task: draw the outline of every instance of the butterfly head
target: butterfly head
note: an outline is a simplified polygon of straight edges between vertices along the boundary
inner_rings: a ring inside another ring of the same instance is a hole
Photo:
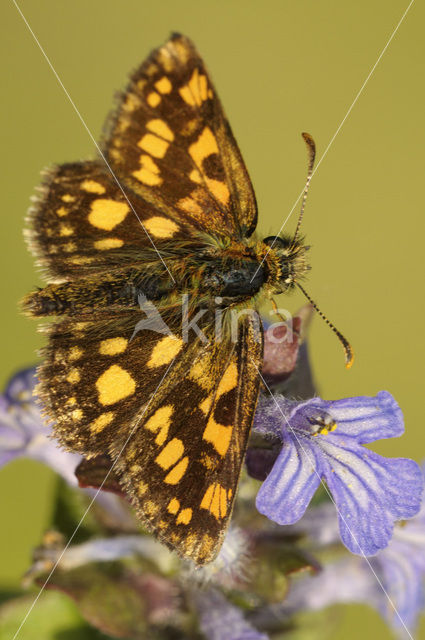
[[[286,235],[281,236],[268,236],[262,241],[268,248],[269,254],[273,261],[278,264],[275,281],[273,284],[278,294],[289,290],[295,286],[296,282],[300,280],[310,268],[306,259],[306,253],[310,247],[305,245],[303,239],[295,239]]]

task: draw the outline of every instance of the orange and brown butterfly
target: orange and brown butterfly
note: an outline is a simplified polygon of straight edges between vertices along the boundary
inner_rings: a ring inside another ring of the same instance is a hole
[[[247,309],[256,309],[260,297],[289,290],[306,271],[305,248],[301,241],[284,236],[260,241],[253,236],[258,214],[252,185],[218,97],[199,54],[187,38],[177,34],[152,54],[133,75],[107,128],[99,159],[62,165],[48,171],[37,202],[30,215],[29,244],[48,281],[47,286],[26,296],[24,310],[34,316],[57,316],[48,328],[48,342],[39,371],[38,394],[61,445],[88,458],[106,453],[115,461],[121,482],[144,525],[170,547],[199,565],[213,560],[220,548],[231,513],[258,396],[262,355],[262,330]],[[134,331],[143,316],[139,306],[140,295],[157,309],[171,331],[163,334],[146,328]],[[190,314],[200,313],[203,336],[190,332],[187,340],[181,335],[180,298],[188,295]],[[230,334],[228,316],[233,309],[237,313],[236,338]],[[221,340],[215,334],[217,307],[224,318]]]

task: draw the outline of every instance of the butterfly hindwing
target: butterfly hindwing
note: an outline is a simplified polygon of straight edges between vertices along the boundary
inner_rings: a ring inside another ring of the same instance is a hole
[[[129,341],[137,314],[129,313],[119,319],[70,323],[66,320],[51,330],[50,341],[39,376],[42,381],[39,392],[48,415],[56,419],[55,434],[63,445],[86,456],[108,452],[122,476],[122,480],[141,519],[168,544],[198,563],[210,561],[217,553],[229,520],[258,393],[258,368],[262,353],[261,333],[246,317],[240,325],[238,342],[202,343],[197,337],[186,345],[179,337],[142,331]]]
[[[48,417],[55,421],[55,435],[64,446],[85,455],[103,454],[109,448],[117,449],[119,443],[124,442],[137,415],[142,413],[151,396],[156,392],[160,381],[168,367],[176,364],[185,350],[182,339],[148,330],[133,333],[142,314],[132,311],[126,311],[116,315],[92,316],[84,320],[65,319],[48,327],[49,342],[43,353],[44,358],[38,372],[40,383],[38,391]],[[165,384],[177,384],[178,380],[171,372]]]
[[[203,63],[192,43],[185,36],[175,35],[162,47],[153,52],[146,62],[134,73],[109,128],[104,147],[109,160],[120,179],[163,213],[190,221],[202,230],[225,235],[249,236],[255,228],[257,216],[255,196],[246,169],[217,95]]]

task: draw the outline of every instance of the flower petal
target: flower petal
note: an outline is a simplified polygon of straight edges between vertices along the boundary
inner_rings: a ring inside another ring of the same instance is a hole
[[[337,423],[337,432],[346,437],[355,438],[358,443],[363,444],[372,442],[376,440],[401,436],[404,432],[404,426],[403,415],[399,406],[391,394],[385,391],[381,391],[375,397],[361,396],[334,401],[327,403],[329,413]]]
[[[319,573],[304,576],[301,580],[293,581],[286,599],[280,607],[282,612],[295,613],[299,611],[318,610],[339,603],[365,602],[369,603],[374,594],[374,586],[376,579],[370,569],[364,561],[352,556],[327,565]]]
[[[256,432],[267,437],[278,438],[281,442],[286,431],[292,412],[300,403],[293,402],[281,395],[275,396],[268,396],[260,395],[254,418],[254,422],[253,427]]]
[[[351,552],[363,555],[373,555],[388,545],[392,535],[394,522],[404,518],[410,518],[416,514],[420,508],[423,481],[420,468],[415,462],[402,458],[385,458],[355,443],[348,449],[340,437],[321,438],[321,445],[328,459],[324,474],[329,488],[337,505],[341,537],[343,542]]]
[[[6,399],[9,403],[15,403],[32,402],[32,393],[36,383],[36,367],[30,367],[19,372],[10,379],[5,390],[4,395]]]
[[[391,545],[372,560],[372,566],[379,577],[394,606],[390,604],[387,597],[380,590],[376,590],[374,601],[376,607],[393,628],[403,629],[405,624],[412,631],[416,625],[418,616],[425,604],[423,581],[423,574],[417,567],[415,557],[412,553],[413,549],[407,546],[400,545],[398,541],[393,541]]]
[[[211,589],[207,591],[200,591],[196,596],[196,602],[200,617],[200,629],[208,640],[268,640],[268,636],[258,631],[247,622],[244,617],[241,610],[235,606],[230,604],[222,594],[218,591]]]
[[[298,442],[289,437],[287,442],[283,447],[270,473],[260,488],[256,500],[256,504],[258,511],[279,524],[292,524],[301,518],[305,511],[320,482],[320,461],[316,458],[314,449],[306,438]]]
[[[24,453],[25,456],[39,461],[45,464],[61,475],[70,486],[78,486],[78,481],[75,475],[75,470],[82,458],[79,454],[69,452],[59,448],[55,441],[50,439],[43,435],[39,435],[31,441]]]

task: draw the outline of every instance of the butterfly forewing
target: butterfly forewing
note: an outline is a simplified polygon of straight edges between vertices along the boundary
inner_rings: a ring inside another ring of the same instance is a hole
[[[246,169],[215,90],[203,63],[190,41],[177,34],[162,47],[155,51],[133,75],[110,127],[110,133],[105,142],[105,151],[113,167],[124,182],[163,212],[173,218],[188,220],[203,230],[229,235],[249,236],[255,228],[257,215],[255,196]]]
[[[154,398],[138,426],[128,446],[128,451],[119,459],[118,466],[123,475],[125,485],[139,514],[164,542],[200,565],[210,561],[217,555],[230,518],[259,389],[258,369],[262,355],[262,335],[246,317],[240,325],[239,341],[235,344],[227,342],[219,346],[212,344],[188,349],[186,357],[179,368],[178,398],[174,386],[165,384],[159,398]]]

